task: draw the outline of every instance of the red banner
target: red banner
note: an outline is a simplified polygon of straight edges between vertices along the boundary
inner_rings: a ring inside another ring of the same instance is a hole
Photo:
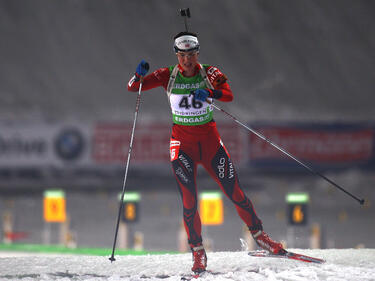
[[[132,128],[132,124],[128,123],[103,123],[96,125],[94,132],[92,147],[92,156],[95,163],[102,164],[118,164],[123,163],[126,159],[128,152]],[[143,164],[168,163],[170,159],[169,152],[169,142],[171,131],[171,124],[152,124],[138,124],[136,130],[133,145],[132,158],[132,162],[139,164]],[[221,124],[219,128],[223,142],[228,149],[234,162],[241,161],[244,155],[243,150],[243,142],[238,127],[226,124]]]
[[[93,158],[96,163],[101,163],[116,164],[123,163],[127,158],[131,135],[132,124],[128,123],[105,123],[96,125],[94,133],[92,154]],[[169,148],[170,126],[157,124],[143,124],[136,128],[136,132],[133,143],[132,159],[135,163],[156,162],[164,162],[169,160]]]
[[[355,161],[367,161],[374,157],[373,153],[374,149],[374,129],[354,129],[336,130],[334,128],[327,130],[319,129],[280,128],[274,127],[269,128],[258,129],[258,131],[268,139],[295,156],[299,158],[319,162],[332,163],[336,162],[339,163]],[[260,160],[286,158],[285,155],[266,142],[255,135],[250,135],[250,147],[249,152],[251,160]]]

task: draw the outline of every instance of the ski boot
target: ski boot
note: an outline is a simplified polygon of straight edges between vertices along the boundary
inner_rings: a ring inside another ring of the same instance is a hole
[[[268,251],[272,254],[283,254],[286,252],[281,243],[274,241],[264,232],[265,231],[259,230],[258,232],[254,233],[252,233],[252,235],[258,246]]]
[[[205,250],[203,246],[200,246],[192,248],[193,260],[193,264],[192,271],[197,274],[205,271],[206,270],[207,262],[207,258]]]

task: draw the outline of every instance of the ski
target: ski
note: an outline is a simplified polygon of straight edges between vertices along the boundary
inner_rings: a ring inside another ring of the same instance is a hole
[[[227,274],[229,272],[215,271],[207,270],[200,273],[193,273],[181,276],[181,280],[191,280],[200,279],[200,278],[204,279],[207,277],[213,277]],[[229,270],[233,272],[235,271],[248,272],[259,273],[259,268],[255,268],[244,270],[239,270],[238,268],[236,269]]]
[[[219,272],[208,270],[198,273],[193,273],[181,276],[181,280],[193,280],[198,279],[203,277],[204,278],[208,276],[213,276],[225,274],[224,272]]]
[[[311,263],[316,263],[320,264],[325,262],[325,260],[323,259],[313,257],[296,253],[288,251],[285,250],[285,252],[281,254],[272,254],[267,251],[263,250],[259,250],[257,251],[252,251],[248,252],[248,255],[256,257],[262,257],[281,258],[290,259]]]
[[[197,279],[201,277],[207,276],[209,274],[216,274],[210,271],[204,271],[199,273],[194,273],[187,275],[182,276],[181,279],[182,280],[192,280]]]

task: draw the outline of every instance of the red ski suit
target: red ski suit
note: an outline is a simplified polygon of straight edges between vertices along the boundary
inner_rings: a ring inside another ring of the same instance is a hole
[[[213,120],[208,123],[201,125],[189,126],[185,125],[173,124],[170,147],[172,168],[179,188],[183,203],[183,214],[184,224],[188,237],[190,246],[195,247],[202,244],[201,229],[201,222],[199,214],[197,210],[197,188],[196,183],[197,165],[201,163],[211,176],[217,183],[228,198],[233,202],[240,217],[252,232],[262,230],[262,223],[255,211],[251,202],[244,193],[241,188],[232,162],[228,152],[222,142],[215,123]],[[220,72],[217,68],[209,67],[207,70],[207,76],[209,80],[214,87],[214,90],[210,90],[210,97],[226,102],[232,101],[233,94],[226,80],[226,76]],[[170,72],[169,68],[160,68],[149,75],[145,76],[143,81],[142,90],[147,90],[162,86],[166,91],[170,77]],[[128,90],[135,92],[139,90],[140,81],[136,74],[131,79],[128,84]],[[199,70],[201,65],[197,64],[196,75],[200,75]],[[179,69],[182,75],[182,69],[180,66]]]

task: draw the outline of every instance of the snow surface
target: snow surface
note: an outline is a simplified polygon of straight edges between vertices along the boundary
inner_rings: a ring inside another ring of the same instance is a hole
[[[0,252],[0,281],[19,280],[41,280],[45,281],[56,280],[64,281],[77,280],[108,281],[125,280],[139,281],[146,280],[180,280],[181,276],[189,273],[192,263],[190,254],[131,256],[116,256],[116,261],[112,263],[107,259],[110,257],[59,255],[17,254]],[[331,281],[346,280],[375,280],[375,249],[340,249],[318,250],[292,249],[293,251],[325,259],[327,263],[321,264],[313,264],[290,260],[272,258],[252,257],[248,256],[246,251],[232,252],[208,252],[208,269],[219,274],[202,277],[200,280],[236,280],[240,281],[251,280],[268,280],[272,281],[283,280],[327,280]]]

